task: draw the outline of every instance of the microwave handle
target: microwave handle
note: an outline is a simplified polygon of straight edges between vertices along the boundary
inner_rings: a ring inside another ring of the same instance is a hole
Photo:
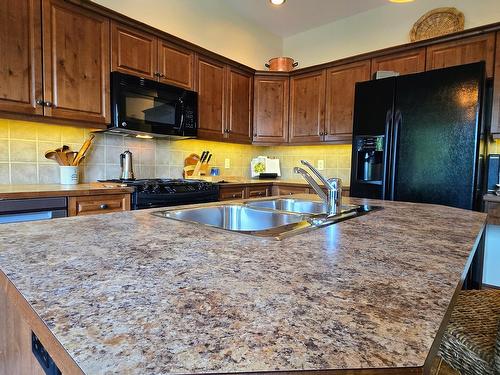
[[[184,125],[184,112],[181,113],[180,123],[178,129],[178,130],[182,130]]]

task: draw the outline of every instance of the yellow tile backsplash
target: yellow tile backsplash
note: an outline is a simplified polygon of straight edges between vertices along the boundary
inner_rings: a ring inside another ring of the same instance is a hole
[[[351,145],[310,146],[285,146],[267,147],[188,139],[184,140],[170,140],[158,139],[150,140],[104,134],[97,134],[94,144],[80,170],[81,181],[90,182],[99,179],[118,178],[120,172],[119,155],[127,149],[133,152],[134,170],[137,178],[168,177],[181,178],[185,158],[190,154],[208,150],[214,154],[209,164],[220,168],[222,175],[231,176],[250,177],[250,162],[252,158],[261,155],[271,156],[281,158],[282,178],[295,179],[300,178],[293,174],[293,167],[299,165],[301,159],[306,159],[317,165],[319,160],[323,160],[325,165],[324,173],[330,177],[341,177],[347,186],[349,182]],[[59,169],[54,161],[45,159],[44,155],[45,151],[59,147],[65,144],[77,151],[92,129],[4,119],[0,119],[0,184],[11,184],[59,183]],[[230,168],[224,168],[225,159],[230,159]]]

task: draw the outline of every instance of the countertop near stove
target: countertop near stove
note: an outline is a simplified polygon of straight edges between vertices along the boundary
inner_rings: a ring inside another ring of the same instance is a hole
[[[36,198],[45,197],[68,196],[101,195],[104,194],[111,194],[132,193],[135,189],[127,187],[123,187],[113,183],[97,183],[70,185],[51,184],[9,185],[0,185],[0,199],[13,199]]]
[[[396,373],[420,374],[433,356],[485,224],[486,214],[441,206],[345,198],[347,202],[384,206],[382,210],[280,241],[255,238],[167,219],[151,215],[152,209],[0,226],[0,285],[30,318],[31,325],[64,373],[109,374],[145,374],[270,371],[361,369],[379,369],[382,374],[392,367],[405,368]]]

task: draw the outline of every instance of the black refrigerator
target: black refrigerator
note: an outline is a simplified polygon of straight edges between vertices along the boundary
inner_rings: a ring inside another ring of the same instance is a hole
[[[350,195],[356,197],[439,204],[461,208],[479,210],[481,204],[482,176],[482,165],[484,161],[484,149],[482,121],[482,106],[485,87],[485,64],[481,62],[415,74],[370,81],[356,84],[354,119]]]

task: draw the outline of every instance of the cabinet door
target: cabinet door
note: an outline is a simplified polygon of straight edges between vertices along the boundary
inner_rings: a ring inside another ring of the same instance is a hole
[[[158,40],[158,49],[159,63],[158,68],[161,82],[178,86],[191,90],[194,89],[194,52],[174,45],[162,40]]]
[[[253,88],[253,77],[249,73],[230,67],[228,69],[228,102],[227,115],[228,113],[227,124],[228,138],[230,141],[250,143],[252,134],[252,110]]]
[[[497,32],[496,43],[496,48],[495,67],[494,71],[493,94],[491,126],[491,133],[500,134],[500,32]]]
[[[215,140],[222,140],[225,128],[224,108],[226,99],[225,90],[225,85],[226,77],[224,65],[215,61],[202,57],[198,57],[197,61],[198,91],[198,136],[201,138]]]
[[[290,120],[289,139],[290,143],[308,143],[321,141],[324,129],[325,88],[325,78],[326,74],[324,70],[291,77],[290,82]]]
[[[144,78],[155,79],[157,71],[157,40],[154,36],[139,30],[115,22],[111,22],[111,62],[113,71],[118,71],[129,74],[137,75]]]
[[[41,46],[40,2],[36,0],[3,0],[0,15],[0,45],[2,46],[0,56],[0,110],[28,114],[43,114],[43,107],[36,104],[37,99],[42,99],[42,88],[41,71],[42,67]]]
[[[417,48],[409,51],[373,58],[371,64],[371,71],[372,75],[378,71],[395,71],[402,75],[422,72],[425,71],[425,63],[426,53],[425,48]]]
[[[277,143],[285,143],[288,139],[288,115],[289,93],[289,77],[256,76],[254,79],[254,107],[253,142]]]
[[[370,60],[366,60],[360,62],[334,67],[327,70],[326,87],[326,116],[324,136],[324,140],[329,141],[341,141],[350,142],[352,137],[355,83],[365,81],[370,79]]]
[[[427,47],[426,70],[436,69],[482,61],[486,61],[486,72],[488,77],[492,77],[493,73],[495,38],[495,33],[487,34],[445,43],[438,44]]]
[[[67,119],[99,123],[109,122],[109,74],[110,70],[109,57],[109,19],[71,4],[63,0],[47,0],[43,3],[42,18],[43,25],[44,67],[44,99],[47,103],[45,109],[45,115]]]

